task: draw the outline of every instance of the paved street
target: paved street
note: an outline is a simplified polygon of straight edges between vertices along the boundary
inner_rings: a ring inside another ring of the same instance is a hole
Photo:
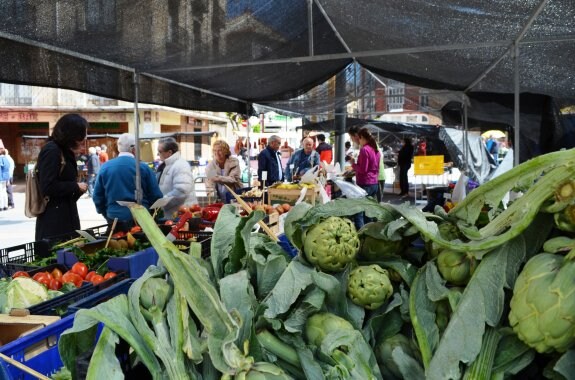
[[[17,190],[14,194],[15,198],[15,208],[0,212],[0,248],[12,247],[18,245],[34,241],[36,218],[27,218],[24,214],[24,187],[23,183],[16,186]],[[82,229],[106,224],[105,219],[97,213],[91,198],[81,198],[78,202],[78,206],[81,222]]]

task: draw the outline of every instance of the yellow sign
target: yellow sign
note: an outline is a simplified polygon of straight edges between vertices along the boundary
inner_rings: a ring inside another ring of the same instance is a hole
[[[436,155],[434,156],[414,156],[414,175],[444,175],[444,155]]]

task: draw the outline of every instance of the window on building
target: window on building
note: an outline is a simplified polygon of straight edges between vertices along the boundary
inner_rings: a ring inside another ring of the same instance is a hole
[[[429,103],[429,99],[427,95],[421,95],[420,98],[420,106],[423,107],[428,107]]]
[[[86,10],[86,29],[90,31],[101,31],[110,30],[109,26],[114,26],[116,23],[116,0],[85,0]]]

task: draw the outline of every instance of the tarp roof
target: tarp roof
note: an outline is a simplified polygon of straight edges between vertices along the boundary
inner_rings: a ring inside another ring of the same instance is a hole
[[[453,0],[434,1],[422,0],[236,0],[232,1],[178,0],[0,0],[0,81],[14,83],[67,88],[129,101],[135,101],[134,72],[140,73],[138,101],[196,110],[246,112],[246,103],[255,102],[308,115],[346,103],[363,95],[355,62],[377,75],[428,88],[475,92],[514,93],[514,73],[513,46],[516,41],[519,51],[520,91],[562,98],[575,98],[575,3],[571,0],[535,0],[513,1]],[[345,91],[334,97],[335,85],[327,80],[336,75],[346,79]]]

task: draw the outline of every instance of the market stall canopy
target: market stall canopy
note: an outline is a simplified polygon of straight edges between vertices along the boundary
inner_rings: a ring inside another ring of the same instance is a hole
[[[448,128],[440,128],[439,133],[439,137],[444,143],[454,164],[471,179],[481,184],[490,179],[497,167],[497,164],[486,148],[480,136],[476,134],[465,133],[464,131]]]
[[[411,123],[391,122],[378,120],[351,118],[345,118],[346,131],[347,130],[354,126],[362,127],[367,126],[373,132],[381,131],[384,132],[408,134],[415,134],[422,137],[437,137],[439,128],[434,125]],[[337,132],[336,121],[333,119],[315,123],[308,123],[303,125],[301,129],[310,131]]]
[[[23,84],[73,89],[107,97],[131,101],[136,99],[134,72],[139,74],[138,101],[187,109],[238,112],[247,112],[247,103],[259,103],[308,115],[328,110],[365,94],[355,62],[373,74],[432,89],[510,94],[514,92],[514,72],[513,47],[517,44],[520,55],[519,75],[521,91],[561,98],[575,98],[573,58],[575,54],[575,4],[572,0],[504,2],[489,2],[477,0],[448,1],[360,0],[243,0],[233,1],[173,0],[166,1],[0,0],[0,81]],[[334,76],[345,80],[345,90],[334,97],[334,84],[326,81]]]

